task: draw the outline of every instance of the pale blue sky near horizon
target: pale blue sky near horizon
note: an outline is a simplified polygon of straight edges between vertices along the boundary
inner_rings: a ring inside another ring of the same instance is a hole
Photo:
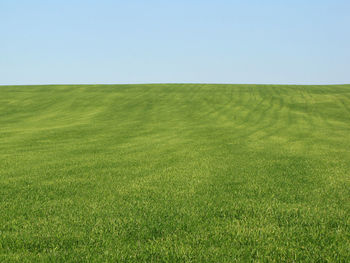
[[[350,0],[302,0],[273,1],[249,0],[245,1],[211,0],[144,1],[138,0],[119,1],[103,0],[96,1],[82,0],[40,1],[0,0],[0,85],[75,84],[160,83],[249,83],[274,84],[341,84],[350,83]]]

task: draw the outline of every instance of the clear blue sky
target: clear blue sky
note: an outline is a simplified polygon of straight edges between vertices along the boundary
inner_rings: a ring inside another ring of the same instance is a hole
[[[42,1],[0,0],[0,84],[99,83],[168,83],[172,82],[213,83],[268,83],[307,84],[350,83],[350,0],[248,0],[244,1],[224,0],[178,0],[174,1],[136,0],[115,1],[99,0],[70,0]]]

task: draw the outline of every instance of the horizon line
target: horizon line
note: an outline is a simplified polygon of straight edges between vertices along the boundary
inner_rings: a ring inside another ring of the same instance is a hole
[[[350,85],[350,81],[349,83],[342,83],[312,84],[302,84],[276,83],[272,84],[266,83],[239,83],[219,82],[144,82],[140,83],[75,83],[59,83],[31,84],[0,84],[0,86],[4,87],[7,86],[73,86],[80,85],[78,86],[84,85],[88,86],[89,84],[90,86],[97,85],[128,85],[182,85],[186,84],[191,85],[258,85],[281,86],[331,86]]]

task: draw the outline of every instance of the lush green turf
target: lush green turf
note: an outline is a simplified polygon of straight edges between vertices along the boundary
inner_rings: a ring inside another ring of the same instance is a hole
[[[83,261],[140,262],[232,262],[236,261],[281,262],[303,261],[308,262],[350,262],[350,85],[336,86],[204,85],[159,85],[31,86],[1,86],[0,92],[0,261],[42,261],[75,262]]]

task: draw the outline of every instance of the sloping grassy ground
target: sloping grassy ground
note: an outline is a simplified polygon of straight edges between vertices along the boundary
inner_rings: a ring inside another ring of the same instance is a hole
[[[277,262],[350,262],[350,85],[334,86],[205,85],[158,85],[21,86],[0,86],[0,261],[9,262],[45,261],[64,262],[232,262],[238,261]]]

